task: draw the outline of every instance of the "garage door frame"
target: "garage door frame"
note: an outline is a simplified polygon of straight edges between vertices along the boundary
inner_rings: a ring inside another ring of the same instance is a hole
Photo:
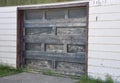
[[[86,49],[85,60],[85,75],[88,75],[88,22],[89,18],[88,20],[89,16],[89,3],[87,2],[82,2],[84,3],[78,2],[80,3],[72,3],[64,4],[50,5],[36,6],[22,7],[18,7],[17,10],[17,68],[23,68],[24,64],[23,48],[23,39],[24,41],[23,34],[23,26],[24,22],[22,21],[24,21],[23,16],[24,18],[24,10],[35,9],[44,9],[59,8],[64,8],[68,7],[66,8],[71,7],[82,7],[83,6],[87,8],[86,13],[87,11],[87,24],[86,29],[87,27],[87,34],[86,32],[87,36],[86,34],[87,38],[86,36],[87,40],[86,47],[85,51]]]

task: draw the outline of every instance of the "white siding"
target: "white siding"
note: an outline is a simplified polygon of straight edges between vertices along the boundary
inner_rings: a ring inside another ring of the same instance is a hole
[[[104,78],[107,74],[111,75],[114,79],[115,80],[120,80],[120,0],[92,0],[90,1],[89,18],[89,36],[88,42],[89,40],[88,51],[88,74],[93,76],[96,77],[100,77]]]
[[[17,17],[16,19],[17,15],[17,8],[15,7],[0,7],[0,63],[3,63],[14,66],[15,68],[16,66],[16,31],[17,25],[16,27],[17,21]]]
[[[0,24],[0,30],[16,30],[16,24]]]
[[[89,31],[89,36],[93,36],[102,37],[120,37],[120,29],[116,29],[112,28],[114,29],[106,28],[108,29],[104,28],[106,29],[96,28],[90,28]]]
[[[90,21],[96,21],[94,22],[99,21],[120,21],[120,19],[119,15],[120,11],[119,13],[110,13],[98,14],[92,14],[89,16],[90,18],[89,17]]]
[[[119,7],[120,9],[120,5],[109,5],[103,6],[105,5],[101,6],[92,6],[90,5],[90,10],[89,14],[99,14],[103,13],[101,14],[105,13],[109,13],[107,14],[112,13],[119,13],[120,12]],[[91,3],[92,1],[94,0],[91,0],[90,4]]]
[[[89,28],[98,28],[96,29],[100,28],[103,29],[101,28],[106,29],[110,29],[108,28],[113,29],[120,29],[120,24],[119,26],[120,22],[120,21],[100,21],[94,22],[96,21],[90,21],[89,26]]]
[[[17,16],[16,15],[16,11],[12,11],[14,12],[8,12],[10,13],[4,12],[0,12],[0,18],[16,18]]]

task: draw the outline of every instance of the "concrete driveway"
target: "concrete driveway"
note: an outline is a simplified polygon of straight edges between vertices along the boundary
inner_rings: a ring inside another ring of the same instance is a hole
[[[21,74],[11,75],[13,76],[8,76],[0,78],[0,83],[75,83],[75,80],[68,78],[56,77],[52,76],[48,76],[39,74],[25,73],[19,73]]]

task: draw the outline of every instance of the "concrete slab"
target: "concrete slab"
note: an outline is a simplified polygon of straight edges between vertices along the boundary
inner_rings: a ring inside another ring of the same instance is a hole
[[[69,78],[65,78],[52,76],[43,75],[39,74],[25,73],[21,73],[19,74],[13,75],[0,78],[0,83],[75,83],[75,80]]]

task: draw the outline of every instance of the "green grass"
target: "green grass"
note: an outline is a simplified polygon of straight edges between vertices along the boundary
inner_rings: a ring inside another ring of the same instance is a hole
[[[91,77],[86,77],[84,76],[79,79],[81,80],[75,83],[114,83],[112,78],[108,75],[107,75],[105,80],[102,80],[99,78],[96,79]]]
[[[16,69],[12,67],[5,65],[0,65],[0,77],[6,76],[18,73],[22,72],[22,70],[20,69]]]
[[[0,0],[0,6],[9,6],[22,5],[35,4],[48,3],[60,2],[69,1],[75,1],[73,0]]]
[[[49,76],[55,75],[55,72],[51,70],[41,70],[40,72],[44,75],[51,75]]]

